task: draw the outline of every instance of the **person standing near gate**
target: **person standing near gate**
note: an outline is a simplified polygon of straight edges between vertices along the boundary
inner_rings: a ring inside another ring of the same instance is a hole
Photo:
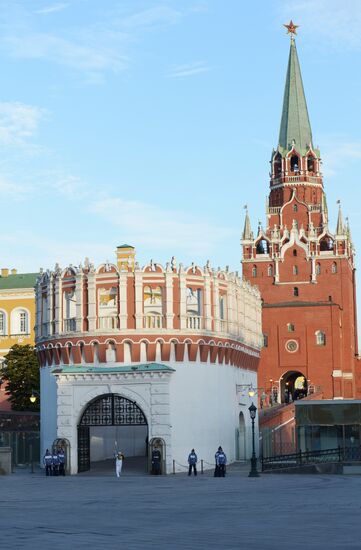
[[[115,457],[116,473],[117,478],[119,478],[122,470],[123,461],[125,457],[124,456],[121,452],[117,452]]]
[[[160,475],[161,473],[161,452],[158,447],[157,447],[153,449],[152,454],[152,474],[155,475]]]
[[[47,448],[43,459],[43,461],[45,468],[46,476],[52,476],[52,455],[48,449]]]
[[[61,447],[57,454],[58,455],[59,465],[59,475],[65,476],[65,455],[63,447],[62,449]]]
[[[195,476],[197,476],[197,470],[196,466],[198,459],[194,449],[192,449],[191,452],[188,457],[188,461],[189,467],[188,476],[191,476],[192,468]]]
[[[52,456],[52,462],[53,472],[53,476],[58,476],[59,474],[59,459],[57,451],[54,449]]]
[[[222,447],[220,446],[217,451],[215,455],[215,461],[216,463],[215,468],[214,477],[225,477],[225,473],[227,460],[226,455],[223,451]]]

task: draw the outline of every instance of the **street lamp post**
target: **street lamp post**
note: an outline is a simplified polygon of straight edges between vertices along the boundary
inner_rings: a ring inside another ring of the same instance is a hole
[[[252,450],[251,465],[251,469],[249,473],[249,477],[259,477],[259,474],[257,468],[257,458],[255,452],[255,443],[254,424],[256,416],[257,408],[254,404],[253,401],[251,405],[249,408],[250,415],[252,423]]]
[[[39,392],[35,390],[32,390],[31,396],[29,398],[32,404],[34,404],[40,396]]]

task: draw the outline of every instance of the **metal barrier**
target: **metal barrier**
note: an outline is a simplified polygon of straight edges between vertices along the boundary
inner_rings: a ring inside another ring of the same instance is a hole
[[[336,448],[317,451],[307,451],[280,455],[276,455],[268,457],[261,457],[262,471],[266,471],[283,469],[308,465],[324,463],[360,462],[361,462],[361,447],[339,447]]]

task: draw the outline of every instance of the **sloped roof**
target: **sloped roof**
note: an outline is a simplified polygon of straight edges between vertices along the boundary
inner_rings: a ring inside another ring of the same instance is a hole
[[[16,274],[14,275],[10,274],[6,277],[0,276],[0,290],[13,289],[34,288],[37,278],[39,274],[37,273],[26,273],[22,274]]]

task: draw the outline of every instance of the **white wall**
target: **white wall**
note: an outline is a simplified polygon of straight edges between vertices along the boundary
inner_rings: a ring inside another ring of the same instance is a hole
[[[57,386],[55,377],[51,373],[51,367],[44,367],[40,369],[40,432],[41,446],[40,453],[41,463],[47,447],[51,451],[52,444],[57,436]]]
[[[214,464],[214,455],[220,445],[224,449],[229,463],[234,461],[238,454],[236,447],[236,432],[239,428],[239,412],[243,412],[245,420],[246,436],[246,455],[248,459],[251,454],[251,423],[248,408],[252,402],[248,396],[241,399],[242,406],[236,390],[236,384],[251,384],[257,388],[257,380],[256,373],[227,365],[184,362],[170,365],[177,371],[171,376],[170,387],[171,419],[172,431],[172,457],[180,464],[186,464],[188,454],[194,447],[199,457],[210,463],[204,467],[211,468]],[[185,471],[178,466],[177,471]]]
[[[90,458],[91,462],[101,461],[106,459],[113,458],[116,450],[121,451],[126,457],[141,456],[146,456],[146,448],[147,426],[100,426],[90,428]]]

